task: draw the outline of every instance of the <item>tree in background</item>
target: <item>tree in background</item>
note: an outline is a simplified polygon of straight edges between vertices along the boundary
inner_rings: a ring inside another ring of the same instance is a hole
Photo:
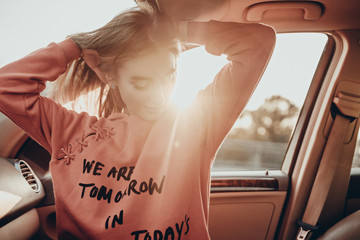
[[[240,126],[234,129],[229,136],[231,138],[239,138],[252,140],[256,140],[276,142],[288,142],[293,128],[297,119],[299,108],[289,100],[279,95],[275,95],[271,97],[266,99],[265,99],[264,103],[256,110],[252,111],[244,111],[242,115],[240,116],[239,121],[240,122],[245,119],[251,120],[250,126],[245,128]]]

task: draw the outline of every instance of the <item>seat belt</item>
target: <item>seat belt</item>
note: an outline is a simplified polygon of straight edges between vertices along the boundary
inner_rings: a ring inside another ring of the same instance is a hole
[[[317,223],[323,209],[335,175],[341,157],[342,147],[346,137],[350,123],[355,119],[359,118],[360,114],[360,84],[348,81],[342,81],[338,87],[333,102],[337,109],[338,110],[335,116],[322,157],[314,183],[310,195],[302,220],[298,221],[299,228],[296,240],[302,240],[309,239],[312,233],[318,229]]]

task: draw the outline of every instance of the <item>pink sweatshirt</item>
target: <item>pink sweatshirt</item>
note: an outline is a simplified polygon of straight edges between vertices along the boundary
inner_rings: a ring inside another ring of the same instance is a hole
[[[38,95],[44,89],[46,81],[53,81],[67,69],[69,63],[80,56],[80,51],[70,38],[58,44],[54,43],[0,69],[0,110],[22,128],[34,139],[51,153],[52,157],[50,164],[56,203],[58,237],[64,239],[210,239],[207,229],[211,164],[218,148],[247,102],[267,63],[275,42],[275,35],[272,29],[264,25],[210,22],[208,23],[190,23],[189,28],[189,42],[205,44],[207,51],[216,55],[227,54],[229,62],[216,76],[213,83],[199,93],[193,103],[181,112],[173,110],[166,111],[163,116],[153,123],[144,121],[135,115],[120,113],[114,114],[107,118],[97,118],[84,113],[69,111],[51,100]]]

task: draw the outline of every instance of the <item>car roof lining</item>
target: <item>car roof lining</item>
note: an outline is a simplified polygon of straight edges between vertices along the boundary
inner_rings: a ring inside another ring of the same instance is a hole
[[[360,1],[354,0],[347,1],[346,4],[339,5],[339,1],[335,0],[307,1],[260,1],[257,3],[251,0],[228,0],[229,8],[228,12],[221,19],[222,21],[247,22],[261,22],[273,26],[277,32],[308,31],[326,31],[348,29],[355,29],[360,27],[360,14],[355,10],[360,8]]]

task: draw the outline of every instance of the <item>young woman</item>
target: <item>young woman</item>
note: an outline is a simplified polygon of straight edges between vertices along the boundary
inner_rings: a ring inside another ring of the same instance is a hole
[[[211,164],[218,148],[247,102],[261,75],[273,49],[275,38],[272,28],[258,24],[244,24],[216,22],[192,22],[173,25],[147,4],[137,8],[121,13],[103,27],[92,32],[73,35],[58,44],[54,43],[0,69],[0,110],[26,131],[29,135],[50,152],[52,156],[50,164],[56,202],[58,238],[65,239],[210,239],[207,229]],[[205,45],[207,51],[215,55],[227,54],[229,62],[217,75],[212,83],[198,94],[194,101],[187,107],[181,110],[172,107],[169,98],[174,87],[177,61],[180,50],[178,40]],[[67,110],[50,99],[40,96],[40,92],[44,90],[46,81],[56,81],[61,95],[67,94],[71,99],[100,87],[99,117]]]

